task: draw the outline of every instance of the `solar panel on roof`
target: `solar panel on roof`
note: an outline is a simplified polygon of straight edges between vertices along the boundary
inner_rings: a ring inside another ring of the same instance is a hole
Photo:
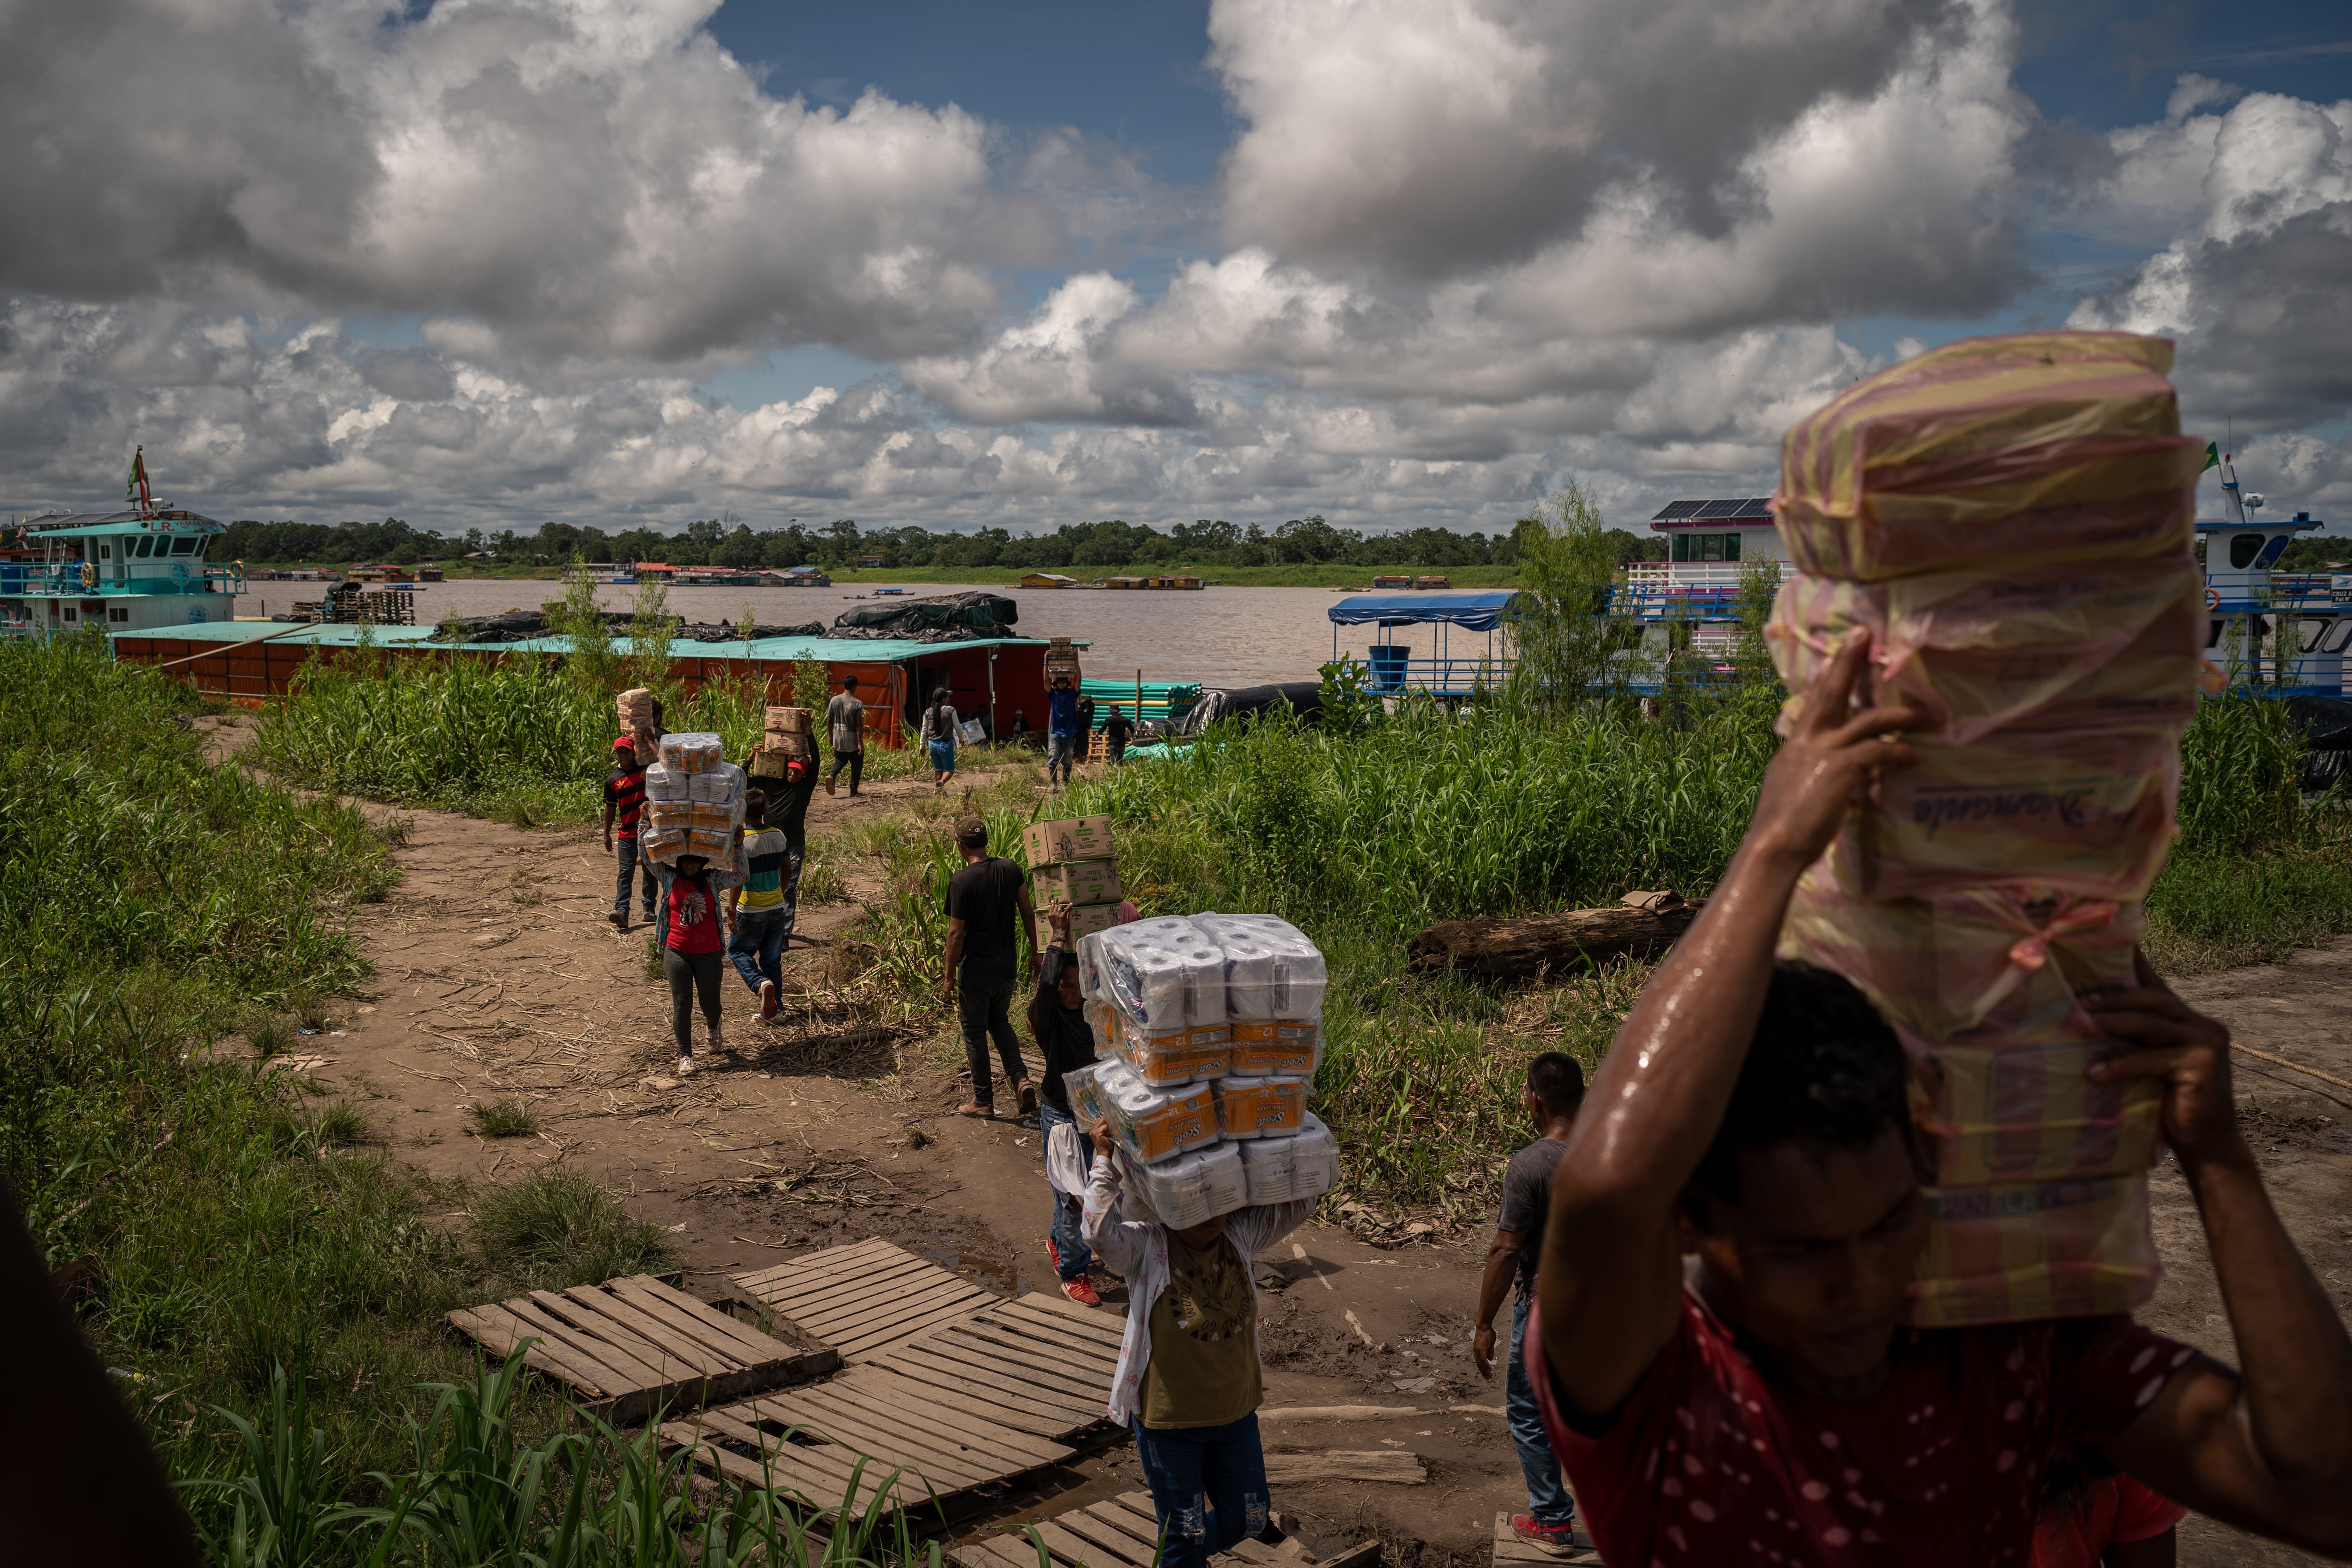
[[[1721,519],[1736,516],[1744,504],[1743,500],[1711,500],[1693,515],[1702,519]]]
[[[1676,500],[1669,504],[1654,516],[1654,521],[1664,521],[1682,519],[1693,516],[1705,502],[1697,500]]]

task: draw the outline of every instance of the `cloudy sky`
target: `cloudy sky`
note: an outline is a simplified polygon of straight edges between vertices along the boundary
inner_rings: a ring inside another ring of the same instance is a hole
[[[682,524],[698,516],[1038,529],[1087,518],[1503,528],[1571,472],[1629,525],[1676,495],[1766,493],[1781,429],[1839,386],[1926,343],[2030,325],[2107,325],[2174,335],[2190,427],[2234,437],[2247,481],[2282,509],[2352,520],[2352,26],[2341,3],[2081,0],[870,0],[856,6],[695,0],[0,0],[0,511],[115,500],[135,441],[167,494],[217,517],[403,517],[427,527]]]

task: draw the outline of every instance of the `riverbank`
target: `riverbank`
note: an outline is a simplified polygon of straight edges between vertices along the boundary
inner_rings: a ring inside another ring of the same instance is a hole
[[[924,567],[886,568],[824,568],[835,587],[916,583],[978,586],[1016,587],[1024,576],[1046,569],[1072,578],[1091,593],[1094,579],[1119,574],[1182,574],[1200,576],[1221,586],[1280,586],[1365,589],[1376,574],[1444,575],[1452,590],[1516,585],[1517,566],[1488,565],[1445,567],[1384,566],[1367,567],[1331,563],[1270,566],[1215,566],[1179,562],[1045,569]],[[561,567],[505,568],[471,563],[456,565],[443,563],[446,582],[561,582],[564,574]],[[350,563],[332,562],[248,562],[247,571],[310,569],[348,571]],[[320,585],[292,582],[268,584],[270,588],[302,589]],[[1117,590],[1120,592],[1187,593],[1191,590]],[[744,568],[758,571],[784,568]]]

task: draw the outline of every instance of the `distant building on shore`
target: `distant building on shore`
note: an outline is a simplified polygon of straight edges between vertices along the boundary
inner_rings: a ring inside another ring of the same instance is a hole
[[[1073,588],[1078,586],[1076,580],[1065,574],[1047,572],[1031,572],[1022,577],[1018,585],[1024,588],[1046,589]]]

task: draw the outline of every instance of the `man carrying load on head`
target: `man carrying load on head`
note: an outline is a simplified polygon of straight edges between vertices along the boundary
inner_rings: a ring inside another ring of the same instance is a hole
[[[1078,693],[1069,675],[1055,674],[1049,695],[1047,745],[1047,766],[1049,784],[1056,780],[1066,785],[1084,740],[1085,731],[1080,715]]]
[[[2282,1227],[2235,1121],[2224,1026],[2189,1009],[2139,959],[2137,985],[2085,997],[2107,1037],[2131,1048],[2088,1069],[2098,1081],[2156,1080],[2161,1130],[2195,1198],[2244,1371],[2234,1371],[2120,1315],[1922,1331],[1904,1321],[1927,1227],[1902,1045],[1853,984],[1825,971],[1774,959],[1782,917],[1800,876],[1832,842],[1852,801],[1914,757],[1893,735],[1922,722],[1911,708],[1851,709],[1870,640],[1857,636],[1830,663],[1766,775],[1748,835],[1702,914],[1666,958],[1621,1028],[1557,1167],[1525,1360],[1551,1442],[1573,1481],[1601,1556],[1618,1564],[1744,1563],[1989,1565],[2026,1561],[2053,1455],[2084,1453],[2205,1514],[2334,1556],[2352,1553],[2352,1340]]]
[[[655,920],[659,875],[655,861],[639,856],[638,832],[646,798],[644,779],[646,759],[639,759],[630,740],[625,736],[613,742],[613,767],[605,782],[604,793],[604,845],[608,853],[615,850],[616,828],[618,876],[614,902],[607,920],[617,929],[626,931],[632,879],[642,875],[643,920],[649,924]]]

